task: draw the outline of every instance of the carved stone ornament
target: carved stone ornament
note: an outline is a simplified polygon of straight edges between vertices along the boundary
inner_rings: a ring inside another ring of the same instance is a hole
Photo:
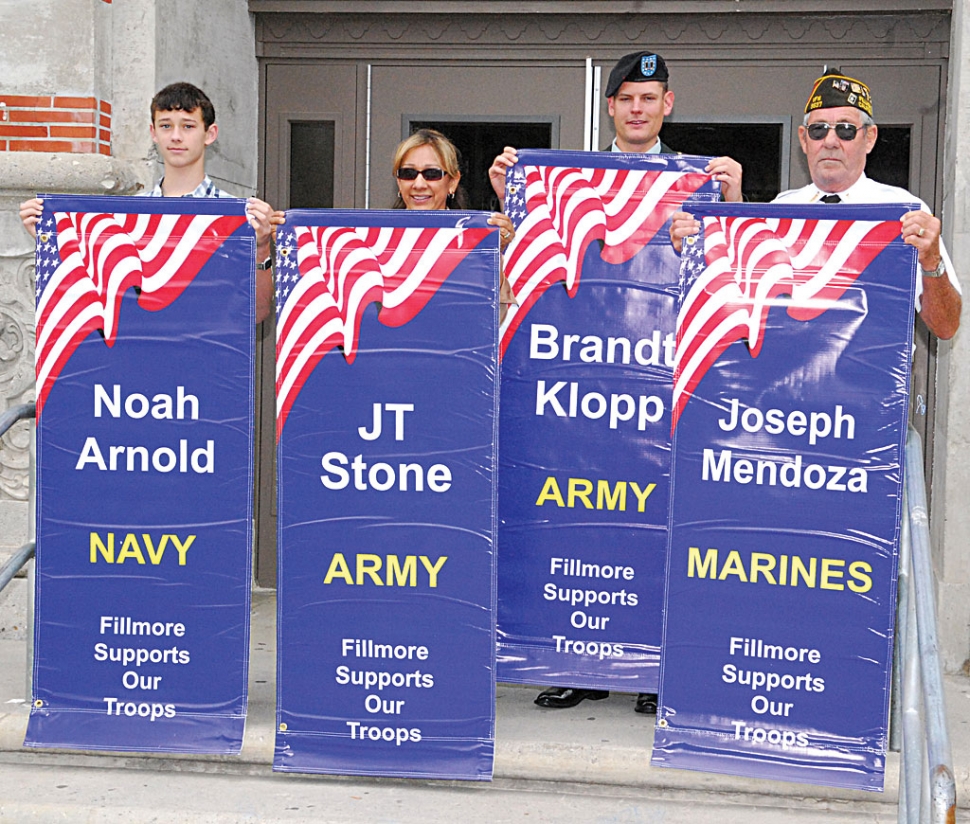
[[[866,46],[878,42],[904,48],[949,41],[949,13],[940,11],[863,14],[833,10],[817,14],[756,13],[714,14],[509,14],[459,13],[448,15],[416,12],[412,14],[286,13],[257,13],[257,35],[262,55],[284,54],[296,46],[305,55],[308,47],[319,47],[322,54],[358,50],[362,46],[448,46],[476,48],[483,46],[520,46],[600,47],[647,42],[655,47],[710,45],[775,47],[796,44],[815,48],[832,44]]]
[[[34,399],[34,366],[33,362],[34,308],[30,299],[33,294],[33,261],[14,258],[0,258],[0,396],[3,410]],[[24,501],[28,500],[30,425],[18,423],[3,436],[0,445],[0,498]]]

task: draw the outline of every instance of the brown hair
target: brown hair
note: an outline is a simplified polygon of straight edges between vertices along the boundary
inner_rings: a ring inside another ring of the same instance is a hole
[[[460,179],[460,156],[456,146],[444,135],[435,129],[419,129],[399,144],[396,148],[392,165],[392,173],[395,178],[408,153],[414,149],[425,145],[429,146],[435,151],[445,172],[453,178]],[[447,209],[467,209],[467,197],[463,188],[459,183],[454,196],[447,199]],[[391,208],[396,209],[406,208],[399,191]]]
[[[213,105],[207,95],[201,89],[187,82],[179,82],[168,85],[158,92],[151,102],[150,110],[153,124],[157,111],[184,111],[189,113],[200,108],[204,126],[206,130],[215,122],[215,114]]]

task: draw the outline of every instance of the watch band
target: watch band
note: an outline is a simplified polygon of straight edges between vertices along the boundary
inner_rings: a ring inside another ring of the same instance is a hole
[[[944,262],[942,256],[938,265],[935,269],[928,270],[920,267],[921,273],[923,277],[934,278],[939,278],[943,276],[946,271]]]
[[[273,261],[271,256],[262,261],[256,264],[256,270],[268,270],[272,269]]]

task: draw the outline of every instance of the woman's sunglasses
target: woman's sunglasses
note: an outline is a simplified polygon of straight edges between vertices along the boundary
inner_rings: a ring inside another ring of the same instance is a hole
[[[841,123],[831,124],[823,122],[818,122],[808,125],[806,128],[809,138],[815,141],[823,140],[830,129],[834,129],[837,137],[841,140],[846,141],[853,141],[860,127],[850,123]]]
[[[421,170],[409,167],[398,168],[397,177],[402,180],[411,181],[416,180],[420,174],[424,179],[429,182],[441,180],[447,173],[441,169],[432,167]]]

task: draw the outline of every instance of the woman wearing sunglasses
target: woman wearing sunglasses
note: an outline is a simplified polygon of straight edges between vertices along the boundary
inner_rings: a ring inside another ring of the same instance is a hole
[[[393,173],[397,183],[398,193],[392,208],[397,209],[422,210],[467,209],[467,200],[464,189],[460,187],[460,174],[457,148],[443,134],[431,129],[421,129],[400,143],[395,152],[393,164]]]
[[[457,149],[447,137],[434,129],[420,129],[399,144],[395,152],[392,168],[399,192],[391,208],[415,210],[467,209],[467,197],[459,182],[461,177]],[[503,213],[493,213],[487,222],[500,228],[500,247],[503,251],[515,236],[511,219]],[[508,306],[515,301],[504,273],[503,262],[500,289],[500,321],[504,321]]]

